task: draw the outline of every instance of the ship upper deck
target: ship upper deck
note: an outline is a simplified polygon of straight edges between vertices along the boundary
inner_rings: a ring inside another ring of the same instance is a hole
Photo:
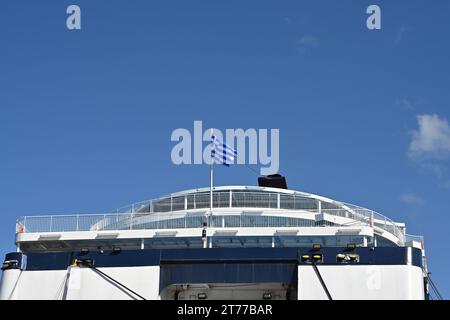
[[[16,242],[26,248],[48,248],[52,246],[70,246],[69,242],[94,240],[102,244],[106,240],[118,243],[119,239],[180,238],[189,246],[189,239],[198,239],[206,217],[208,224],[208,233],[209,237],[227,238],[234,237],[243,243],[241,238],[249,239],[273,237],[282,238],[297,238],[297,242],[300,246],[303,240],[310,238],[307,242],[316,242],[317,237],[360,236],[365,239],[378,239],[390,245],[403,246],[412,240],[423,244],[423,237],[410,236],[405,233],[405,225],[394,221],[372,210],[308,193],[291,190],[251,186],[224,186],[213,188],[213,209],[210,213],[210,188],[195,189],[174,193],[157,199],[140,202],[103,214],[87,214],[32,216],[25,216],[17,220],[16,231]],[[340,244],[334,240],[330,243]]]

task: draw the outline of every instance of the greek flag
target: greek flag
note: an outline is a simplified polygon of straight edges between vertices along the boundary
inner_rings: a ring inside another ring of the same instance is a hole
[[[237,154],[237,152],[233,149],[228,146],[224,143],[218,140],[216,136],[212,134],[211,138],[212,146],[211,151],[211,155],[212,159],[214,159],[216,164],[222,164],[228,167],[229,165],[233,163]]]

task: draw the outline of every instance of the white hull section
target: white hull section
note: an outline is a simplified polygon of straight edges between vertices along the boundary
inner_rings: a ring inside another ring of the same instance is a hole
[[[126,290],[89,268],[71,267],[67,270],[33,271],[5,270],[0,286],[0,300],[21,300],[25,299],[40,300],[92,300],[101,299],[116,300],[139,299],[137,296]],[[365,299],[424,300],[424,285],[422,269],[418,267],[409,265],[352,265],[341,266],[318,265],[320,273],[333,299],[351,299],[360,300]],[[178,287],[178,299],[198,299],[198,293],[205,293],[208,299],[260,299],[264,293],[270,292],[272,299],[286,299],[286,293],[282,284],[271,283],[247,284],[192,284],[188,286],[181,283]],[[174,299],[175,288],[171,286],[160,291],[160,266],[149,266],[147,267],[118,267],[98,268],[103,272],[149,300]],[[298,270],[298,287],[297,292],[299,300],[315,300],[328,299],[324,289],[316,273],[311,265],[299,265]]]
[[[409,265],[365,266],[357,265],[359,266],[318,266],[321,275],[331,295],[334,300],[376,300],[380,299],[393,300],[424,300],[424,285],[422,269],[418,267]],[[327,300],[328,298],[316,274],[311,266],[303,265],[298,267],[298,300]]]

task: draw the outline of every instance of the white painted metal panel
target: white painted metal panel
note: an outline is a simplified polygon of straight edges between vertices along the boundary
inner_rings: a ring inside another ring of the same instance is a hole
[[[371,299],[375,300],[379,299],[396,300],[424,300],[424,286],[422,269],[415,266],[401,265],[353,266],[349,265],[343,266],[319,266],[318,267],[322,277],[333,299],[338,300],[342,299],[361,300]],[[298,267],[298,296],[299,300],[315,300],[328,299],[324,290],[312,266],[310,265],[302,265]]]

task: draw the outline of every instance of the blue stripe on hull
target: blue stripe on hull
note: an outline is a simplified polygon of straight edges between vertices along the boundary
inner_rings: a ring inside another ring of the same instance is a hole
[[[340,265],[336,259],[337,254],[350,252],[345,248],[333,248],[327,247],[316,251],[306,248],[220,248],[198,249],[162,249],[126,250],[116,253],[107,250],[102,254],[98,252],[91,252],[84,254],[77,252],[43,253],[30,253],[26,254],[14,253],[7,254],[6,260],[20,260],[18,266],[22,265],[25,270],[65,270],[75,258],[84,259],[93,259],[96,267],[121,267],[144,266],[155,266],[165,264],[202,263],[242,263],[287,262],[301,264],[301,256],[305,254],[320,253],[323,257],[322,265]],[[407,265],[407,247],[379,247],[373,248],[361,247],[355,249],[351,252],[358,254],[360,258],[359,265]],[[422,267],[421,249],[412,248],[412,265]],[[27,263],[21,263],[23,255]]]

